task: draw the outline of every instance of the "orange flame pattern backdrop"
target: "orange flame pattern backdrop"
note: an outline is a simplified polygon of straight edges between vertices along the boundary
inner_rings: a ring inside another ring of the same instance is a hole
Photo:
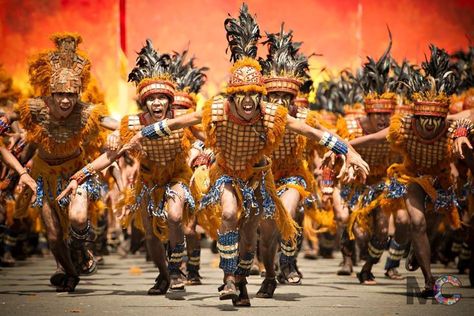
[[[120,0],[23,0],[0,0],[0,61],[8,72],[14,76],[16,85],[26,90],[27,82],[27,57],[40,50],[53,47],[48,36],[54,32],[79,32],[85,41],[80,46],[90,55],[93,71],[106,95],[106,100],[113,114],[119,116],[134,110],[133,102],[134,92],[133,85],[124,83],[124,71],[129,71],[134,64],[136,53],[147,38],[151,38],[159,52],[180,51],[189,47],[190,53],[196,55],[198,66],[209,66],[208,83],[203,89],[204,99],[215,94],[226,80],[229,66],[223,22],[229,12],[235,18],[242,2],[234,0],[190,0],[186,1],[144,0],[124,0],[127,49],[126,53],[128,64],[124,70],[120,51]],[[304,42],[302,49],[305,53],[319,53],[324,56],[312,58],[312,72],[316,77],[322,68],[326,67],[334,72],[347,67],[356,68],[364,61],[366,55],[379,56],[386,47],[388,39],[386,25],[390,26],[393,36],[393,55],[398,61],[406,57],[413,62],[421,62],[431,42],[450,51],[467,47],[474,30],[474,2],[469,0],[423,0],[419,1],[401,0],[396,1],[370,0],[303,0],[279,1],[247,0],[250,11],[256,14],[261,31],[276,32],[283,20],[287,28],[294,30],[294,40]],[[261,49],[259,55],[264,56],[267,50]]]

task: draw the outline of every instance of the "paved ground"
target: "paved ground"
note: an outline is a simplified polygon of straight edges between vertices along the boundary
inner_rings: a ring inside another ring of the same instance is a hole
[[[249,281],[249,291],[252,298],[252,308],[235,308],[227,301],[219,301],[217,297],[217,288],[221,281],[221,272],[217,269],[218,257],[205,248],[203,253],[201,274],[204,278],[202,286],[188,287],[186,293],[180,296],[152,297],[146,295],[147,289],[151,286],[156,275],[155,269],[140,256],[132,256],[123,260],[115,255],[106,257],[106,263],[96,275],[83,278],[74,294],[56,293],[54,288],[48,286],[50,274],[54,271],[55,266],[51,257],[43,258],[32,258],[13,268],[3,268],[0,272],[0,315],[64,315],[74,313],[85,315],[217,315],[223,314],[286,315],[291,312],[295,315],[405,315],[474,315],[474,289],[466,288],[447,288],[446,293],[461,293],[464,298],[454,306],[434,305],[431,300],[422,305],[415,297],[412,304],[406,302],[413,297],[407,297],[407,281],[393,281],[383,278],[382,264],[378,264],[375,274],[380,285],[376,286],[361,286],[354,275],[350,277],[339,277],[335,275],[339,259],[309,261],[304,259],[299,260],[304,277],[302,286],[278,286],[273,300],[253,298],[261,281],[260,277],[252,276]],[[435,266],[434,270],[436,274],[451,273],[455,274],[456,270]],[[422,285],[421,272],[406,274],[416,276],[418,284]],[[466,276],[458,276],[464,285],[469,285]]]

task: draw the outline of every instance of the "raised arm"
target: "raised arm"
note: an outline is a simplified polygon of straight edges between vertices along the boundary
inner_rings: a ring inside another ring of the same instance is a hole
[[[109,116],[105,116],[100,119],[100,125],[105,128],[109,130],[115,131],[115,130],[119,129],[120,123],[115,119]]]
[[[357,149],[358,148],[375,145],[380,144],[387,142],[387,138],[389,130],[389,128],[384,128],[386,129],[381,130],[378,132],[371,134],[359,137],[354,139],[349,142],[353,147]]]
[[[166,119],[147,126],[145,127],[132,138],[129,143],[124,145],[120,151],[119,155],[120,154],[127,150],[134,149],[138,149],[140,146],[139,142],[144,138],[155,139],[168,136],[170,135],[172,131],[177,130],[183,128],[190,127],[201,123],[202,119],[202,111],[197,111],[171,119]]]
[[[461,119],[470,119],[473,123],[474,121],[474,109],[469,109],[471,110],[465,110],[461,112],[454,114],[448,115],[448,117],[447,117],[449,121],[455,121]]]

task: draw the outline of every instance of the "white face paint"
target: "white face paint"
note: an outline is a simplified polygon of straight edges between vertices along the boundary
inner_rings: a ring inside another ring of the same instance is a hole
[[[261,94],[254,92],[238,92],[233,95],[233,101],[235,105],[235,109],[237,116],[243,119],[248,121],[255,117],[255,116],[258,111],[258,106],[260,103],[261,98]]]
[[[145,104],[150,115],[154,121],[159,121],[164,119],[168,110],[170,102],[169,98],[165,95],[160,93],[155,93],[146,97],[145,102]]]

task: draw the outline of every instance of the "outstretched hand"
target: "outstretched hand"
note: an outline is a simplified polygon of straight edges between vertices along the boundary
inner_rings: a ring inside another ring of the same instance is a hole
[[[473,147],[468,138],[466,137],[459,137],[454,140],[453,149],[453,154],[460,159],[465,159],[464,155],[463,154],[463,146],[466,145],[471,151],[473,148]]]
[[[339,179],[345,183],[351,182],[358,178],[364,181],[368,175],[370,170],[368,165],[357,152],[350,148],[347,155],[337,155],[331,151],[329,151],[324,155],[322,163],[322,167],[328,167],[333,168],[335,164],[337,158],[342,159],[342,166],[338,175],[337,174],[337,179]]]
[[[114,132],[109,134],[107,137],[106,146],[108,150],[114,151],[118,150],[120,142],[120,138],[119,131],[114,131]]]
[[[33,202],[36,201],[36,197],[37,187],[36,181],[27,173],[23,173],[20,177],[19,182],[20,183],[18,183],[20,187],[24,185],[28,186],[32,191],[33,192],[32,199]]]
[[[143,137],[142,138],[141,132],[139,132],[132,137],[128,143],[127,143],[119,150],[118,155],[119,156],[123,155],[126,151],[133,150],[141,151],[142,149],[140,141]]]
[[[78,184],[76,180],[71,180],[67,187],[60,193],[56,199],[56,202],[58,202],[63,199],[63,198],[68,196],[71,194],[75,195],[78,187]]]

